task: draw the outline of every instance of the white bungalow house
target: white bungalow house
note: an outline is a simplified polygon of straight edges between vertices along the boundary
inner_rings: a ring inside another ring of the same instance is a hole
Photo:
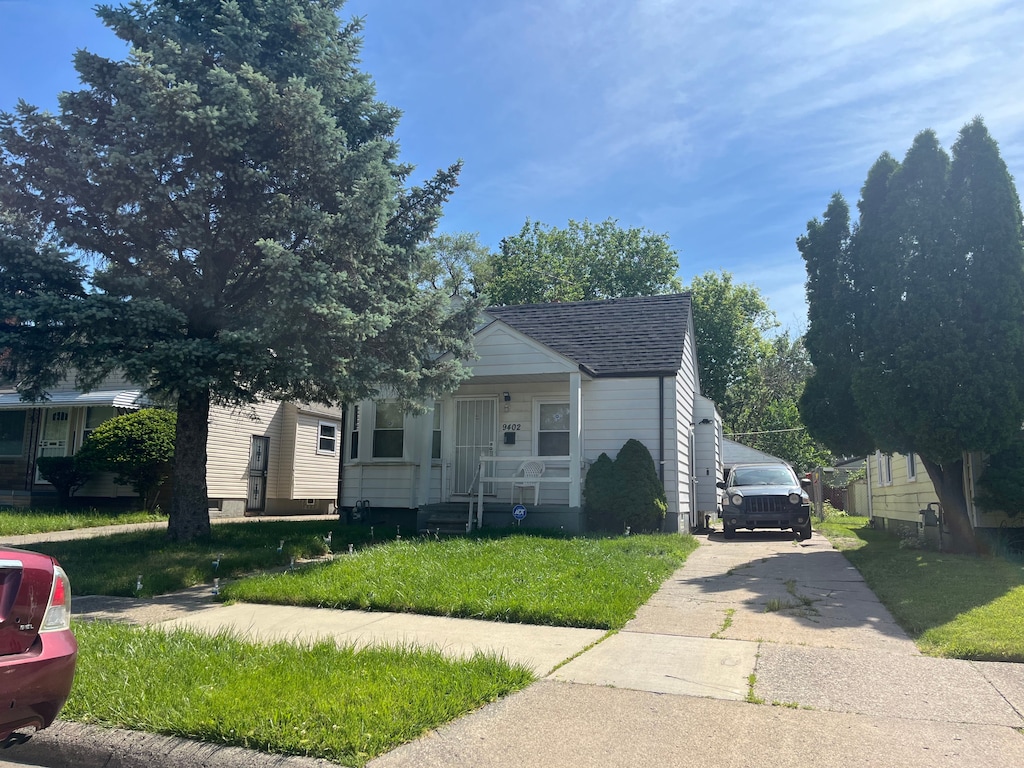
[[[270,400],[241,411],[218,407],[211,408],[207,473],[211,515],[328,513],[336,510],[342,413],[340,409],[307,406]],[[0,506],[28,506],[53,500],[53,488],[37,474],[37,457],[74,455],[90,431],[112,417],[146,405],[142,392],[122,378],[113,375],[92,391],[83,394],[68,381],[52,389],[48,402],[23,403],[12,387],[0,387]],[[100,503],[136,495],[130,487],[115,484],[109,474],[91,480],[75,497]]]
[[[365,401],[351,405],[347,415],[340,504],[347,512],[414,511],[420,529],[447,513],[468,526],[513,524],[513,508],[521,504],[527,513],[524,525],[579,532],[583,527],[585,469],[603,452],[613,458],[629,438],[641,440],[651,452],[669,500],[665,530],[687,531],[704,526],[704,515],[715,513],[722,460],[721,422],[713,403],[701,396],[689,294],[595,301],[488,308],[475,335],[476,360],[466,361],[473,374],[454,393],[428,405],[426,415],[407,415],[395,401]]]

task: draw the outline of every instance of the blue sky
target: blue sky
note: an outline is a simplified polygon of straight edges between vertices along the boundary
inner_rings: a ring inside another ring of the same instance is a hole
[[[918,131],[933,127],[948,150],[961,126],[976,115],[983,116],[1015,178],[1024,178],[1024,4],[1016,0],[774,0],[354,0],[349,0],[342,15],[365,17],[363,66],[375,79],[380,97],[405,112],[398,131],[404,161],[417,165],[416,181],[461,157],[465,164],[460,187],[447,208],[441,231],[474,231],[492,249],[529,219],[563,227],[570,218],[608,219],[666,234],[678,254],[683,283],[708,270],[726,270],[763,291],[785,327],[804,330],[803,264],[794,242],[810,218],[820,215],[833,191],[842,191],[853,205],[870,164],[886,149],[901,158]],[[78,87],[70,57],[78,47],[120,58],[125,49],[94,17],[86,0],[0,0],[0,109],[9,109],[20,98],[53,109],[57,92]]]

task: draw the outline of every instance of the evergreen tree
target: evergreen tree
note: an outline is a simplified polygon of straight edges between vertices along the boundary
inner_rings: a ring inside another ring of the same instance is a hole
[[[463,375],[475,307],[472,301],[452,312],[443,293],[420,289],[421,243],[429,236],[456,181],[457,165],[440,172],[421,187],[406,187],[412,169],[398,161],[397,110],[377,100],[371,78],[358,69],[361,22],[338,23],[343,0],[153,0],[96,10],[103,22],[132,47],[127,59],[116,62],[81,49],[74,58],[83,89],[60,94],[58,114],[43,113],[23,103],[0,117],[0,202],[75,250],[68,256],[46,247],[27,250],[40,281],[31,295],[4,294],[0,311],[17,321],[1,334],[22,391],[36,397],[71,370],[85,389],[115,368],[177,406],[177,457],[168,536],[188,541],[210,532],[205,465],[210,403],[243,406],[265,396],[331,404],[373,396],[384,390],[413,403],[454,387]],[[0,265],[6,281],[16,266]]]
[[[901,164],[884,154],[872,168],[861,193],[859,222],[846,239],[841,222],[831,237],[822,236],[822,225],[813,220],[800,244],[808,265],[812,360],[824,375],[837,371],[836,382],[808,387],[800,404],[811,432],[838,451],[855,444],[888,452],[918,453],[932,481],[958,549],[969,550],[975,545],[963,484],[964,452],[997,453],[1018,437],[1024,418],[1024,258],[1021,210],[1016,190],[996,144],[979,118],[961,130],[949,159],[930,130],[919,134]],[[855,408],[844,410],[841,399],[827,395],[849,381]],[[833,293],[820,290],[820,276],[829,274],[843,290]],[[856,432],[846,434],[827,425],[830,413],[837,423],[845,419]],[[829,302],[843,305],[838,318]]]

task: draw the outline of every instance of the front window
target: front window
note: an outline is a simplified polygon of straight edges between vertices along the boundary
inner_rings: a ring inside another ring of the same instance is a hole
[[[320,421],[318,428],[318,436],[317,453],[324,455],[335,455],[337,451],[337,424],[330,422],[326,422]]]
[[[398,403],[377,403],[375,411],[373,438],[373,458],[402,458],[404,454],[404,413]]]
[[[569,403],[564,403],[539,403],[537,437],[537,454],[541,456],[569,456]]]
[[[117,413],[113,406],[89,406],[86,411],[86,416],[82,436],[82,442],[84,442],[94,430],[102,424],[116,417]]]
[[[2,411],[0,415],[0,456],[19,456],[23,455],[26,411]]]

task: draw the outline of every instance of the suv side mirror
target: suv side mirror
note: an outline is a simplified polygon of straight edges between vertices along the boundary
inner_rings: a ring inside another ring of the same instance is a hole
[[[716,487],[723,490],[726,488],[726,483],[723,481],[719,481],[716,483]]]

